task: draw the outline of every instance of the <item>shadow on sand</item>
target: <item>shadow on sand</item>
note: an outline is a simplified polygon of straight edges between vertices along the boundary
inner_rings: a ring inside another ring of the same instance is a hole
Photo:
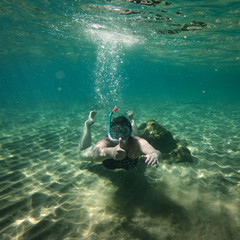
[[[160,238],[145,229],[148,227],[141,227],[135,223],[137,213],[141,212],[149,226],[159,224],[161,224],[161,220],[167,220],[173,228],[186,229],[188,225],[188,218],[185,209],[169,198],[166,193],[167,186],[163,182],[162,184],[151,182],[145,175],[146,165],[143,163],[139,163],[137,167],[131,170],[119,170],[115,171],[106,169],[100,164],[93,164],[85,165],[85,169],[95,173],[102,177],[110,180],[117,188],[113,196],[113,205],[109,207],[108,211],[118,213],[120,218],[125,220],[121,222],[120,228],[128,232],[133,238],[144,239],[158,239]]]

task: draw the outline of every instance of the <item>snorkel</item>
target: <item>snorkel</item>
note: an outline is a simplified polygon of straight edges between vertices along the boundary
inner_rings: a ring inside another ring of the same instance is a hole
[[[108,136],[109,140],[113,142],[117,143],[120,141],[118,139],[114,139],[111,137],[110,130],[111,124],[111,120],[113,113],[117,111],[117,110],[120,108],[116,107],[109,113],[108,120]]]

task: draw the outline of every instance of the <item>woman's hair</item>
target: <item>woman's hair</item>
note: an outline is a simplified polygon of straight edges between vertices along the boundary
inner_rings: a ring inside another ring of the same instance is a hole
[[[132,131],[132,127],[130,121],[124,116],[119,116],[115,118],[111,121],[110,127],[114,126],[114,125],[129,126],[129,127]]]

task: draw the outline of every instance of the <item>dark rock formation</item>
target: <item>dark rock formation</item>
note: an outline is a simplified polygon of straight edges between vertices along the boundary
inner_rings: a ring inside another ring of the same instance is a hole
[[[147,122],[140,125],[139,130],[139,136],[145,139],[155,148],[159,150],[163,153],[168,153],[174,149],[176,148],[176,142],[173,137],[172,135],[166,128],[159,124],[154,120],[148,120]]]
[[[155,6],[157,4],[163,3],[167,6],[171,5],[172,3],[167,1],[159,0],[130,0],[128,1],[136,4],[138,4],[151,6]]]
[[[192,22],[184,24],[181,29],[183,31],[191,31],[198,30],[202,30],[202,29],[207,27],[207,23],[200,21],[192,21]]]
[[[126,9],[125,10],[121,10],[120,9],[119,14],[125,15],[136,14],[141,14],[139,13],[141,12],[132,10]]]
[[[163,126],[158,123],[154,120],[149,120],[145,123],[141,124],[138,130],[139,130],[139,136],[145,139],[155,148],[161,152],[163,156],[163,160],[167,160],[169,163],[178,162],[191,162],[192,160],[191,153],[184,142],[180,141],[176,141],[173,137],[170,131],[169,131]]]
[[[181,29],[170,29],[166,30],[157,30],[158,33],[162,34],[171,35],[176,34],[181,32]]]
[[[179,141],[177,144],[176,148],[169,153],[169,161],[172,162],[178,163],[183,162],[192,162],[192,158],[190,150],[182,143],[184,142]]]
[[[186,23],[182,25],[179,26],[179,28],[173,29],[167,29],[161,30],[157,30],[158,33],[162,34],[166,34],[170,35],[177,34],[183,31],[192,31],[201,30],[208,27],[208,24],[204,22],[200,21],[191,21],[193,22]],[[176,24],[167,24],[173,26]],[[177,25],[179,25],[178,23]]]

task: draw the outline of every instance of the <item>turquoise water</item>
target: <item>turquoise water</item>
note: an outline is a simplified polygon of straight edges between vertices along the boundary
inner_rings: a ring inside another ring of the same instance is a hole
[[[3,0],[0,4],[1,27],[0,44],[0,186],[0,239],[155,239],[239,239],[240,205],[240,164],[240,109],[239,84],[240,68],[239,1],[218,0],[209,2],[201,1],[150,1],[146,2],[114,1],[11,1]],[[149,119],[154,119],[171,131],[175,139],[185,139],[193,156],[193,162],[173,164],[161,163],[159,169],[147,167],[143,164],[130,171],[109,171],[98,164],[83,162],[78,155],[78,143],[82,127],[91,109],[98,111],[92,130],[93,144],[106,134],[108,113],[115,105],[119,106],[121,113],[125,114],[130,109],[134,110],[138,125]]]

